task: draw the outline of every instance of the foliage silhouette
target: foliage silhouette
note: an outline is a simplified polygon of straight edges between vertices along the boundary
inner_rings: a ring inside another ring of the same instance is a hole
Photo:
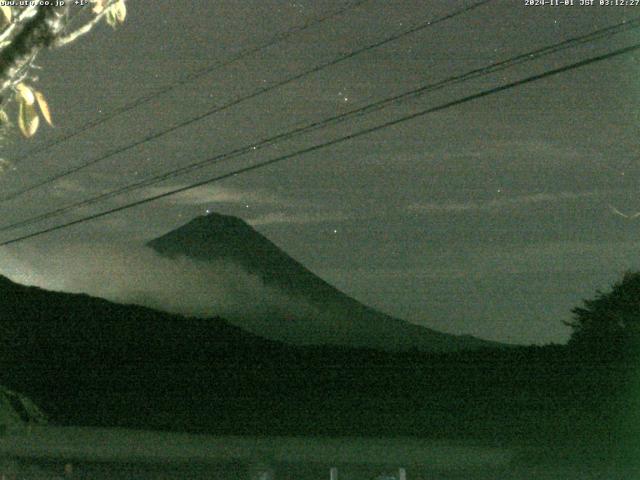
[[[573,308],[574,320],[567,323],[573,330],[569,343],[574,350],[586,352],[597,357],[622,358],[638,353],[640,344],[640,272],[626,272],[621,280],[615,283],[609,292],[597,291],[594,299],[584,300],[584,306]]]

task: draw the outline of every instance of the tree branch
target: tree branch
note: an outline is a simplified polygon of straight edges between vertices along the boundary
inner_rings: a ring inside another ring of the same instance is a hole
[[[73,42],[78,38],[90,32],[93,28],[108,12],[109,7],[116,3],[119,0],[109,0],[109,1],[103,10],[99,14],[95,15],[93,19],[77,29],[70,33],[56,39],[54,45],[57,47],[61,47]]]
[[[4,98],[6,91],[14,85],[16,79],[35,58],[39,51],[52,45],[57,37],[64,29],[66,22],[68,6],[39,6],[36,14],[24,24],[22,30],[17,33],[11,43],[0,52],[0,100]]]
[[[20,12],[16,19],[12,21],[10,25],[0,34],[0,48],[4,48],[6,46],[10,44],[13,38],[17,33],[18,27],[22,26],[26,21],[32,18],[36,15],[38,10],[36,6],[29,6]]]

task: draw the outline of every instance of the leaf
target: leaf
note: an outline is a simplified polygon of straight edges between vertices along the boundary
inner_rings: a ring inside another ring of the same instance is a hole
[[[105,19],[106,23],[110,26],[115,29],[117,25],[117,20],[116,15],[113,9],[114,8],[108,8],[110,9],[106,12]]]
[[[39,117],[33,105],[28,105],[25,101],[21,101],[19,105],[19,110],[18,121],[19,127],[23,135],[27,138],[32,137],[37,131],[39,124]]]
[[[106,12],[105,19],[108,25],[115,29],[117,25],[123,23],[126,17],[127,12],[126,5],[124,0],[120,0],[110,5]]]
[[[37,101],[38,106],[43,117],[47,123],[51,126],[53,126],[50,110],[49,106],[43,94],[39,91],[35,91],[35,97]]]
[[[33,105],[35,101],[35,97],[32,90],[27,86],[23,83],[21,83],[16,86],[17,96],[17,100],[20,102],[24,101],[29,105]]]
[[[5,125],[9,124],[9,118],[5,111],[4,110],[0,110],[0,127]]]
[[[104,9],[106,1],[107,0],[91,0],[91,1],[94,5],[92,9],[92,12],[96,14],[100,14]]]
[[[117,22],[122,24],[125,20],[127,12],[125,0],[120,0],[114,4],[112,8],[113,8]]]
[[[0,11],[2,14],[6,23],[11,23],[12,19],[12,10],[10,6],[2,5],[4,6],[0,6]]]

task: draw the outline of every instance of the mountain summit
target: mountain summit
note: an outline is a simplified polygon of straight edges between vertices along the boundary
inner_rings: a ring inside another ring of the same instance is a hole
[[[249,273],[259,276],[265,284],[283,289],[288,293],[300,295],[307,300],[324,303],[326,294],[335,300],[334,296],[348,297],[318,277],[238,217],[211,213],[204,216],[197,217],[188,223],[146,244],[162,255],[173,258],[184,256],[198,260],[212,262],[229,262],[241,267]]]
[[[203,262],[209,262],[212,269],[223,262],[233,264],[260,278],[265,285],[291,298],[298,306],[302,301],[310,306],[304,312],[293,310],[285,313],[275,305],[271,305],[273,299],[266,295],[260,301],[267,307],[273,307],[268,314],[253,318],[225,315],[228,321],[261,336],[294,344],[318,345],[322,344],[381,349],[394,351],[415,349],[425,351],[442,352],[496,346],[495,343],[468,336],[459,336],[442,333],[395,318],[368,307],[345,294],[318,277],[242,220],[236,217],[212,213],[205,216],[199,216],[188,223],[146,244],[160,254],[169,258],[186,257]]]

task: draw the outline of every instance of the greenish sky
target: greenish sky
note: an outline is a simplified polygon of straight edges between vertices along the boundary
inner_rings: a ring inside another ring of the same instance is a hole
[[[640,56],[633,54],[602,62],[463,105],[186,194],[16,245],[7,254],[35,249],[55,251],[71,243],[124,240],[139,244],[210,210],[240,216],[313,271],[352,296],[386,312],[440,330],[517,343],[565,342],[570,309],[598,288],[605,289],[627,269],[639,268],[640,220],[622,217],[640,210],[638,144],[639,134]],[[640,7],[525,7],[522,1],[497,0],[466,14],[364,54],[242,104],[0,206],[4,225],[148,176],[213,155],[370,102],[640,15]],[[31,143],[16,139],[3,153],[9,160],[130,102],[287,29],[346,5],[340,0],[235,0],[174,2],[130,1],[127,23],[115,32],[104,26],[78,44],[41,56],[41,85],[55,114],[56,129],[40,132]],[[0,189],[10,192],[162,128],[329,59],[470,3],[459,1],[369,1],[331,21],[318,25],[283,43],[186,85],[163,97],[43,153],[21,161],[0,178]],[[633,30],[446,89],[345,124],[322,130],[140,192],[104,202],[104,208],[323,141],[424,108],[637,42],[640,32]],[[3,233],[4,239],[35,228]],[[95,212],[95,206],[64,218]]]

